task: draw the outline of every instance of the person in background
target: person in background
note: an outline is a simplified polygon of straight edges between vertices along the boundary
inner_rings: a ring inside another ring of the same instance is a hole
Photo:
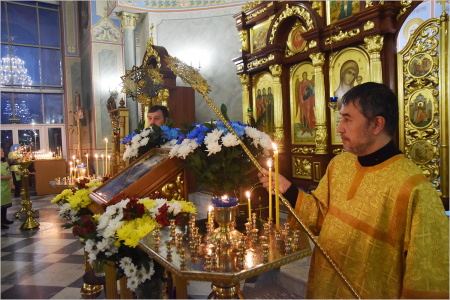
[[[11,183],[12,174],[11,173],[11,168],[9,163],[5,156],[3,148],[1,148],[1,229],[8,229],[10,224],[14,222],[7,219],[7,208],[12,206]]]
[[[148,119],[149,127],[153,125],[154,124],[159,126],[163,126],[166,122],[169,117],[169,112],[167,106],[153,105],[149,110],[147,115]]]
[[[337,129],[341,136],[345,152],[332,158],[317,188],[309,194],[300,190],[284,177],[279,175],[279,190],[295,209],[295,213],[318,238],[319,242],[349,281],[361,298],[449,298],[449,222],[437,190],[424,175],[421,169],[396,148],[393,139],[399,120],[397,97],[386,85],[369,82],[353,87],[343,96],[340,112],[342,118]],[[352,298],[356,297],[316,246],[311,259],[306,298]],[[269,187],[268,178],[260,173],[259,177],[265,188]],[[263,174],[268,176],[268,171],[264,168]],[[296,221],[291,217],[290,222]]]
[[[13,182],[15,188],[14,189],[14,197],[20,197],[21,191],[21,173],[18,165],[12,165],[11,167]],[[11,146],[10,151],[8,154],[8,158],[11,159],[16,159],[18,158],[18,154],[16,152],[20,145],[16,144]]]

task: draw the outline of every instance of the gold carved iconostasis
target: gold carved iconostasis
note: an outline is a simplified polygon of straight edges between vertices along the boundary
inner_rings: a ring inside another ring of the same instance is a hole
[[[398,134],[394,138],[396,145],[417,164],[441,193],[444,204],[448,210],[448,36],[441,33],[448,29],[448,9],[444,3],[432,5],[442,6],[439,18],[430,18],[425,22],[418,22],[415,14],[409,16],[421,2],[407,1],[254,1],[246,4],[240,13],[234,16],[242,45],[240,50],[242,55],[234,59],[242,86],[244,120],[248,120],[248,108],[252,109],[252,117],[256,120],[260,119],[259,128],[270,134],[277,144],[280,151],[280,172],[297,185],[307,190],[314,189],[324,174],[329,161],[343,150],[340,135],[336,132],[340,119],[339,113],[341,96],[355,85],[371,81],[387,84],[398,96],[401,115]],[[406,45],[402,51],[397,50],[400,37],[407,30]]]

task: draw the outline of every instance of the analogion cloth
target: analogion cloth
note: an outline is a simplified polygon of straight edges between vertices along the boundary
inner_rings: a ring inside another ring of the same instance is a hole
[[[300,192],[296,203],[295,210],[299,217],[314,233],[318,234],[320,243],[362,298],[449,298],[449,223],[441,200],[436,190],[417,166],[402,154],[396,155],[377,165],[369,167],[362,167],[356,156],[349,153],[343,153],[332,160],[317,189],[310,194]],[[355,298],[349,288],[316,246],[311,261],[307,294],[308,298]]]

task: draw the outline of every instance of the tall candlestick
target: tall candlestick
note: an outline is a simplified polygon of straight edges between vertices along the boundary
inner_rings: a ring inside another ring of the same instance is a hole
[[[275,195],[276,217],[275,215],[276,223],[276,230],[279,230],[279,171],[278,152],[277,147],[275,143],[273,143],[274,150],[275,168]]]
[[[104,156],[105,155],[101,154],[102,164],[102,177],[106,176],[105,175],[105,163]]]
[[[98,178],[99,172],[98,157],[98,154],[95,154],[96,162],[96,174]]]
[[[251,221],[251,204],[250,193],[248,190],[246,193],[248,200],[248,212],[249,218]]]
[[[268,161],[269,179],[269,219],[272,219],[272,163],[270,159]]]
[[[108,153],[107,155],[108,149],[108,140],[109,139],[105,138],[106,147],[105,148],[105,159],[109,158],[108,157]],[[105,167],[104,171],[104,175],[108,174],[108,170],[107,161],[105,164],[106,169]]]
[[[108,155],[108,161],[107,159],[108,163],[108,168],[107,168],[109,171],[108,175],[109,174],[110,176],[111,170],[111,157],[112,156]]]
[[[211,222],[211,213],[213,208],[212,205],[209,205],[208,214],[208,226]]]
[[[73,171],[72,165],[72,161],[69,162],[70,169],[69,176],[69,180],[72,176],[72,169]]]
[[[87,175],[89,178],[89,169],[88,156],[89,156],[87,152],[86,154],[86,165]]]

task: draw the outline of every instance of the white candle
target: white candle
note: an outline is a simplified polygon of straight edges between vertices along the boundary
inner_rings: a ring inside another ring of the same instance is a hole
[[[248,191],[247,190],[246,195],[248,199],[248,212],[249,218],[251,221],[251,205],[250,192]]]

